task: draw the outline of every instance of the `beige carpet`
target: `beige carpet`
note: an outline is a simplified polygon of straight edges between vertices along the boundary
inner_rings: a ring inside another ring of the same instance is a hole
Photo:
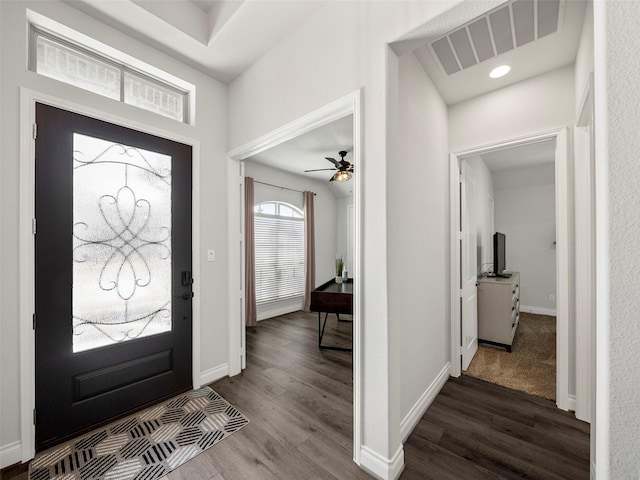
[[[465,374],[485,381],[545,398],[555,401],[556,377],[556,318],[552,316],[537,315],[525,313],[521,313],[520,323],[517,330],[512,347],[512,353],[508,353],[502,349],[480,345],[476,354]]]

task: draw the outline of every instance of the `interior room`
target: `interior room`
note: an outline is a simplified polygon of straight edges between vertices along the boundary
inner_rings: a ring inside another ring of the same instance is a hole
[[[335,181],[336,166],[328,158],[340,161],[339,151],[346,152],[344,159],[351,163],[353,159],[353,116],[349,115],[247,158],[244,162],[244,176],[254,178],[254,201],[257,206],[260,202],[277,201],[296,206],[301,212],[304,208],[302,192],[311,190],[314,194],[315,222],[315,278],[312,288],[317,287],[337,276],[335,269],[336,259],[343,259],[343,268],[349,278],[353,278],[351,267],[353,263],[353,180]],[[281,300],[257,300],[257,321],[296,311],[303,310],[304,295],[297,295]],[[302,292],[304,283],[297,285]]]
[[[467,203],[472,203],[475,220],[470,222],[477,227],[477,277],[483,278],[496,273],[494,258],[494,234],[499,232],[505,235],[504,255],[506,272],[518,272],[518,313],[514,319],[515,327],[514,338],[509,338],[510,353],[505,346],[498,346],[479,329],[479,348],[465,374],[505,386],[555,400],[556,353],[555,330],[556,263],[555,246],[555,141],[546,141],[490,152],[466,159],[466,184],[473,183],[473,193],[467,188],[465,193],[474,197]],[[490,320],[483,316],[478,312],[478,322]],[[478,308],[483,304],[478,292]]]
[[[0,465],[3,480],[46,478],[71,471],[70,478],[343,479],[494,478],[638,478],[640,454],[637,448],[638,348],[638,206],[640,119],[639,2],[578,0],[312,1],[195,0],[143,1],[135,0],[0,0]],[[329,315],[327,344],[353,351],[322,349],[320,317],[296,294],[256,305],[256,327],[247,326],[246,241],[246,179],[254,179],[253,213],[267,217],[271,210],[298,223],[313,198],[316,260],[304,268],[317,289],[332,279],[337,286],[336,256],[346,264],[352,319]],[[504,233],[508,288],[516,287],[514,356],[528,315],[556,317],[554,400],[464,375],[482,339],[478,303],[493,233]],[[492,166],[491,152],[553,141],[554,164],[511,171]],[[485,191],[487,207],[479,217],[468,215],[466,170]],[[330,176],[351,173],[342,193]],[[348,117],[351,138],[337,134],[339,121]],[[299,142],[308,142],[291,156],[278,151]],[[527,190],[534,201],[513,212]],[[312,138],[325,127],[329,143]]]

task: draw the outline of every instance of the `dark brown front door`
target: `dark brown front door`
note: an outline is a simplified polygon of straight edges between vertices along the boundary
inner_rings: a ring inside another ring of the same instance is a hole
[[[191,147],[147,134],[37,103],[36,173],[35,297],[36,313],[36,450],[40,451],[110,420],[190,388],[192,383],[191,188]]]

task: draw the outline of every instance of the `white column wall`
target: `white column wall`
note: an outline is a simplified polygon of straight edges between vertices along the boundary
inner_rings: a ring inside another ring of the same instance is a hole
[[[636,479],[640,474],[640,451],[638,447],[640,382],[640,299],[638,283],[640,267],[640,250],[637,245],[640,234],[640,195],[638,189],[640,182],[640,163],[637,158],[640,147],[640,96],[637,89],[640,84],[640,34],[637,20],[640,16],[640,2],[628,1],[594,2],[595,48],[596,201],[597,335],[596,460],[596,479]]]
[[[449,266],[449,183],[447,121],[447,107],[413,52],[399,58],[399,141],[397,151],[387,158],[387,173],[388,195],[387,199],[389,314],[392,365],[396,368],[392,373],[397,379],[402,437],[411,431],[429,403],[431,397],[448,377],[450,353],[449,296],[450,271]]]
[[[387,284],[388,235],[411,235],[410,231],[389,233],[387,225],[387,183],[385,174],[388,160],[389,140],[393,126],[389,111],[390,94],[389,71],[395,56],[387,44],[461,2],[331,2],[293,32],[230,85],[230,147],[238,147],[283,125],[358,89],[363,88],[363,160],[359,170],[363,176],[363,267],[362,277],[365,326],[363,352],[363,446],[380,463],[399,463],[401,451],[400,438],[400,408],[391,391],[391,367]],[[460,10],[457,19],[466,18],[466,12]],[[436,209],[447,209],[449,205],[441,204]]]

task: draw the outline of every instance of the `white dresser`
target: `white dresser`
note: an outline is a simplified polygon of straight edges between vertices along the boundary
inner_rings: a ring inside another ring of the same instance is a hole
[[[520,276],[518,272],[504,272],[512,274],[510,278],[492,277],[480,277],[477,282],[478,287],[478,341],[503,347],[510,353],[514,336],[519,322],[520,292]]]

